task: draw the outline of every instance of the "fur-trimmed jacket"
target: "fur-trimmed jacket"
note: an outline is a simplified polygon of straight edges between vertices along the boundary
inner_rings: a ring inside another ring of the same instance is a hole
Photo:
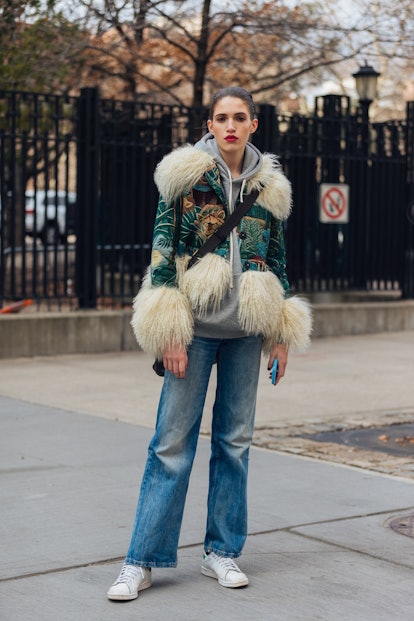
[[[194,317],[217,307],[232,285],[232,270],[229,258],[229,237],[187,271],[187,264],[191,256],[218,227],[228,215],[228,207],[217,164],[210,153],[186,145],[170,153],[158,165],[154,177],[160,196],[154,228],[151,265],[133,304],[132,326],[137,340],[142,349],[161,359],[164,348],[176,344],[186,348],[193,339]],[[311,311],[306,301],[295,296],[290,298],[286,269],[283,223],[289,216],[291,207],[291,189],[274,156],[265,153],[260,170],[247,181],[245,195],[256,189],[261,190],[256,201],[238,225],[239,246],[243,272],[240,278],[238,313],[239,322],[246,334],[263,334],[263,351],[268,354],[274,346],[281,343],[288,347],[303,350],[308,346],[311,329]]]

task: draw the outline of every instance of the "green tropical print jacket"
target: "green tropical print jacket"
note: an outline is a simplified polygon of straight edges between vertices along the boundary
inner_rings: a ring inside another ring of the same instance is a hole
[[[189,188],[183,188],[180,194],[171,198],[164,196],[161,192],[154,227],[151,266],[152,286],[177,286],[176,258],[193,255],[224,221],[229,213],[218,167],[212,160],[200,176]],[[240,253],[243,271],[251,270],[260,271],[271,270],[279,279],[287,295],[289,295],[289,285],[286,273],[286,257],[284,240],[283,223],[290,211],[290,188],[286,188],[287,180],[277,168],[272,180],[274,186],[278,180],[286,195],[283,207],[276,218],[275,210],[270,211],[260,194],[256,202],[242,219],[237,228]],[[230,242],[228,237],[214,252],[225,259],[229,259]],[[160,174],[158,169],[158,181],[162,191],[163,185],[167,185],[165,179],[160,179]],[[280,203],[280,196],[276,196],[276,204]],[[262,179],[256,180],[262,187]]]
[[[172,344],[187,348],[193,339],[195,318],[212,308],[218,308],[233,283],[230,239],[222,242],[213,253],[206,255],[190,269],[186,269],[188,260],[227,217],[229,211],[216,162],[210,154],[190,146],[185,146],[165,156],[156,169],[154,178],[160,194],[154,229],[151,266],[134,300],[131,324],[136,338],[142,349],[161,359],[165,348]],[[303,352],[309,345],[312,326],[311,310],[307,301],[297,296],[289,296],[282,223],[288,218],[291,207],[291,189],[274,156],[264,153],[261,167],[246,181],[245,194],[259,189],[257,200],[238,225],[238,239],[243,272],[239,279],[237,312],[240,325],[246,334],[259,334],[263,336],[262,353],[271,353],[276,345],[283,344]]]

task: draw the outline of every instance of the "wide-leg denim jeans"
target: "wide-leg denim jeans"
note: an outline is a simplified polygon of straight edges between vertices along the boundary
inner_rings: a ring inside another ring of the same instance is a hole
[[[247,535],[247,481],[249,450],[253,436],[257,389],[262,343],[261,337],[250,336],[236,339],[212,339],[195,337],[188,350],[189,363],[183,380],[166,371],[159,404],[155,433],[149,445],[147,461],[142,481],[134,527],[126,562],[137,566],[158,567],[174,567],[177,563],[177,549],[186,495],[197,444],[201,420],[212,366],[217,360],[217,385],[212,424],[207,521],[204,547],[207,552],[213,551],[223,556],[236,557],[240,555]]]

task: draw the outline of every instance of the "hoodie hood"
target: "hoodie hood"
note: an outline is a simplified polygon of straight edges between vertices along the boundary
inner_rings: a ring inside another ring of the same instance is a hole
[[[248,142],[246,145],[243,163],[243,169],[241,174],[236,180],[242,182],[249,180],[253,175],[258,173],[262,165],[263,155],[252,143]],[[211,155],[211,156],[216,162],[222,175],[228,177],[228,168],[221,155],[219,148],[215,139],[211,133],[207,133],[203,138],[194,145],[194,148],[201,150]]]
[[[251,178],[254,174],[258,173],[261,167],[263,157],[260,151],[249,142],[246,144],[242,173],[236,178],[232,178],[230,171],[226,163],[222,157],[215,138],[211,133],[207,133],[200,141],[195,144],[195,149],[200,149],[211,155],[214,159],[219,169],[223,187],[229,203],[230,210],[233,209],[234,202],[239,192],[242,201],[247,180]]]

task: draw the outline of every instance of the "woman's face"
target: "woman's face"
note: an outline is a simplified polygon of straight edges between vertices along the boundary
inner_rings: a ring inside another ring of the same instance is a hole
[[[226,96],[218,101],[214,109],[213,118],[208,120],[207,124],[209,130],[215,137],[219,148],[223,156],[230,155],[243,154],[245,147],[250,135],[256,130],[258,123],[257,119],[251,119],[248,104],[244,101],[236,97]]]

